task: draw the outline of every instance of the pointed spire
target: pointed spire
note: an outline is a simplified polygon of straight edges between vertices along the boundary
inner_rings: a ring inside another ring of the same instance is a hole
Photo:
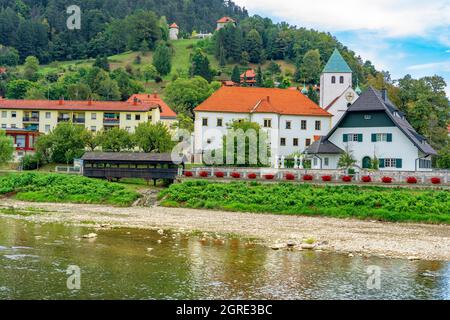
[[[323,73],[352,73],[352,71],[340,53],[337,49],[335,49],[329,60],[326,65],[323,71]]]

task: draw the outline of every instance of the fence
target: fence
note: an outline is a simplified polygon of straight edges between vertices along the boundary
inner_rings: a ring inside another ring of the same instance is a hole
[[[78,174],[78,175],[82,174],[82,169],[81,167],[65,166],[58,166],[55,168],[55,172],[57,173],[74,174]]]

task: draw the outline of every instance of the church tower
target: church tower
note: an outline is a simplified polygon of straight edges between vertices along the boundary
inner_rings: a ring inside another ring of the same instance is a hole
[[[340,53],[337,49],[335,49],[324,69],[321,75],[320,80],[320,106],[325,109],[337,98],[341,96],[349,87],[352,87],[352,71]]]

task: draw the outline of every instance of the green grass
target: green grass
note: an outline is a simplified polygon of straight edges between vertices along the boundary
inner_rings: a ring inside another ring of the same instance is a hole
[[[119,206],[129,206],[139,198],[139,194],[130,188],[116,183],[110,183],[105,181],[77,176],[54,174],[50,174],[30,172],[30,173],[19,173],[0,176],[0,195],[5,194],[13,194],[16,199],[25,201],[36,202],[59,202],[95,204],[109,204]]]
[[[267,213],[293,215],[326,216],[341,218],[353,218],[400,222],[417,222],[450,224],[450,195],[449,191],[427,190],[413,190],[401,188],[343,186],[320,186],[300,185],[283,183],[277,184],[261,184],[254,182],[217,183],[205,181],[194,180],[172,185],[160,193],[159,198],[163,200],[161,205],[171,207],[182,207],[258,213]]]

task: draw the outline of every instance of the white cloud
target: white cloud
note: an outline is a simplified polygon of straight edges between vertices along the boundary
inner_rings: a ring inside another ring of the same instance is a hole
[[[295,25],[311,27],[334,32],[341,31],[365,30],[379,32],[391,37],[404,36],[421,36],[426,35],[427,31],[442,27],[446,28],[450,23],[450,0],[434,0],[430,1],[416,0],[373,0],[369,1],[353,0],[322,0],[313,2],[304,0],[299,1],[285,0],[234,0],[237,4],[244,6],[252,13],[270,13],[272,17],[277,17]],[[438,35],[443,43],[450,40],[448,35]]]
[[[407,70],[418,71],[430,71],[435,72],[439,71],[450,72],[450,61],[446,61],[442,62],[436,62],[421,64],[414,65],[407,67]]]

